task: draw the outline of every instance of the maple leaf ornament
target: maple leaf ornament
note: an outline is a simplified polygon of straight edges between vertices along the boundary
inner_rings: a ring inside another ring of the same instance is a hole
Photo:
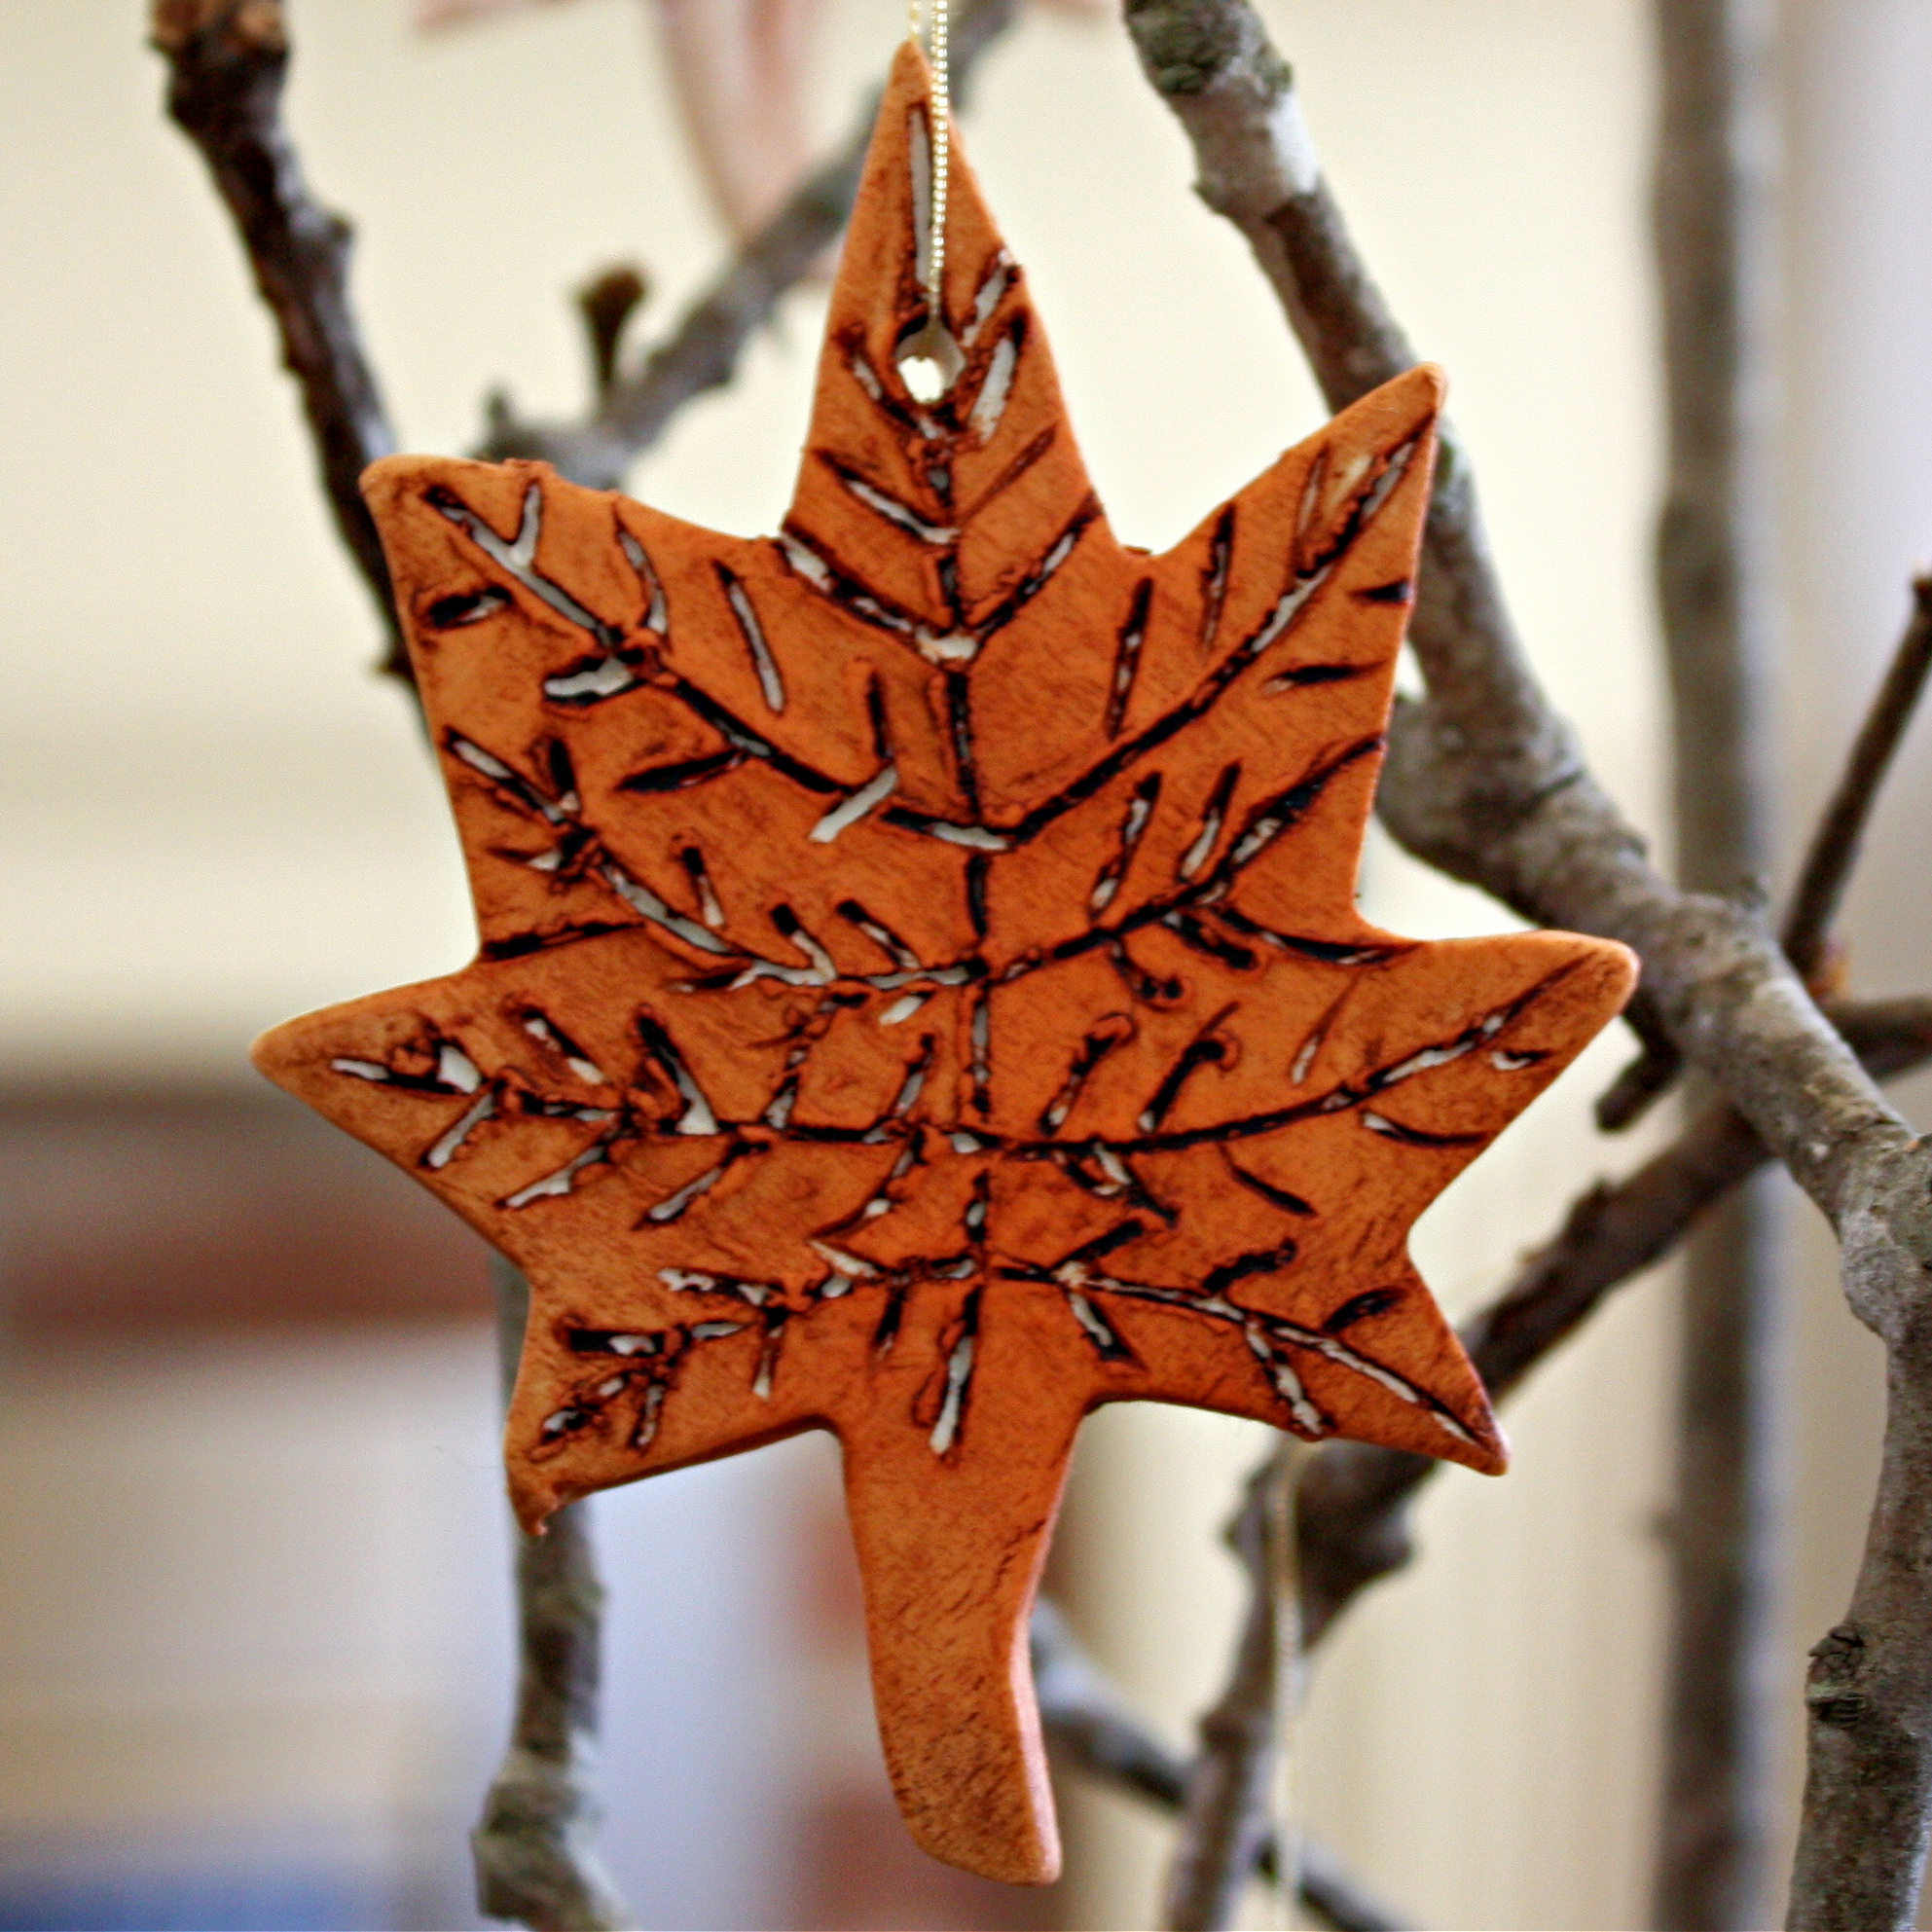
[[[1103,1402],[1157,1399],[1501,1469],[1505,1452],[1478,1379],[1404,1252],[1413,1218],[1623,1003],[1632,966],[1621,946],[1556,931],[1422,944],[1367,926],[1353,897],[1429,484],[1440,377],[1417,369],[1350,408],[1157,559],[1116,541],[1083,472],[1026,288],[963,164],[951,173],[943,314],[964,365],[940,400],[919,401],[896,359],[926,319],[927,67],[908,48],[886,94],[836,286],[796,498],[776,541],[719,536],[533,465],[394,457],[365,478],[466,854],[483,948],[462,971],[289,1022],[257,1044],[262,1070],[446,1199],[530,1278],[532,1311],[506,1432],[511,1495],[527,1526],[587,1492],[821,1427],[840,1438],[885,1753],[910,1830],[937,1857],[1009,1880],[1050,1879],[1059,1853],[1025,1651],[1026,1623],[1079,1420]]]

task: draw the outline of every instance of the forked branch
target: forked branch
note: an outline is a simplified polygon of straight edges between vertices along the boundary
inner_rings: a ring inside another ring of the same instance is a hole
[[[1615,1291],[1669,1253],[1704,1210],[1771,1157],[1748,1124],[1728,1107],[1712,1107],[1691,1123],[1675,1142],[1618,1184],[1593,1187],[1574,1202],[1558,1234],[1523,1261],[1508,1287],[1465,1325],[1461,1335],[1494,1401],[1502,1402]],[[1312,1647],[1363,1588],[1403,1565],[1410,1553],[1404,1515],[1411,1497],[1441,1466],[1428,1459],[1369,1445],[1334,1442],[1313,1456],[1299,1482],[1297,1514],[1304,1639]],[[1890,1080],[1932,1061],[1932,997],[1835,1004],[1828,1011],[1874,1077]]]
[[[1932,661],[1932,576],[1920,575],[1912,583],[1913,609],[1891,661],[1852,747],[1846,766],[1810,840],[1791,899],[1782,933],[1783,948],[1795,970],[1811,983],[1827,964],[1827,949],[1839,907],[1860,855],[1864,832],[1879,789],[1921,695]]]
[[[629,1918],[595,1850],[599,1809],[592,1778],[600,1712],[601,1587],[596,1574],[585,1505],[577,1503],[555,1513],[544,1536],[532,1537],[514,1526],[521,1667],[510,1742],[486,1797],[482,1816],[472,1836],[480,1909],[489,1915],[526,1925],[533,1932],[617,1932]],[[504,1258],[492,1257],[497,1300],[499,1357],[505,1399],[515,1374],[529,1310],[529,1285]]]
[[[1595,781],[1536,682],[1508,618],[1459,444],[1445,435],[1410,636],[1427,695],[1397,710],[1377,809],[1396,839],[1436,867],[1485,890],[1534,922],[1621,939],[1636,950],[1657,1014],[1684,1056],[1706,1071],[1836,1227],[1849,1305],[1887,1344],[1891,1396],[1878,1500],[1850,1615],[1821,1647],[1813,1669],[1809,1767],[1790,1912],[1794,1924],[1906,1928],[1914,1922],[1932,1802],[1932,1152],[1884,1100],[1751,909],[1723,898],[1675,891],[1648,863],[1641,839]],[[1414,360],[1352,242],[1318,163],[1288,74],[1247,0],[1128,0],[1128,20],[1147,71],[1192,139],[1203,196],[1242,230],[1277,291],[1331,406],[1338,409]]]
[[[1599,1185],[1576,1200],[1556,1236],[1523,1262],[1508,1287],[1466,1324],[1461,1334],[1493,1401],[1500,1404],[1618,1289],[1667,1254],[1709,1207],[1770,1158],[1763,1144],[1736,1112],[1723,1106],[1710,1108],[1668,1148],[1615,1186]],[[1407,1513],[1417,1493],[1443,1466],[1436,1460],[1393,1448],[1332,1441],[1309,1456],[1295,1485],[1294,1509],[1301,1640],[1311,1650],[1363,1590],[1402,1568],[1412,1554]],[[1257,1668],[1256,1630],[1267,1614],[1258,1577],[1214,1730],[1204,1729],[1206,1753],[1223,1758],[1220,1786],[1236,1789],[1243,1767],[1267,1748],[1262,1728],[1272,1713],[1273,1680]],[[1834,1005],[1831,1016],[1877,1078],[1895,1078],[1932,1060],[1932,997]],[[1245,1878],[1244,1846],[1226,1830],[1193,1847],[1191,1869],[1212,1862],[1221,1883],[1221,1915],[1201,1922],[1231,1923],[1228,1902]],[[1101,1773],[1141,1789],[1147,1781],[1134,1758],[1135,1737],[1116,1733],[1090,1760]],[[1267,1496],[1252,1485],[1232,1538],[1238,1547],[1259,1535]],[[1264,1806],[1258,1797],[1250,1821],[1258,1829]]]
[[[1834,921],[1856,865],[1870,814],[1920,697],[1932,660],[1932,578],[1920,576],[1911,586],[1913,607],[1885,675],[1872,701],[1834,791],[1811,835],[1780,933],[1787,960],[1814,992],[1829,991],[1834,974],[1830,946]],[[1627,1066],[1597,1103],[1597,1123],[1609,1131],[1626,1126],[1674,1080],[1683,1059],[1666,1034],[1645,1035],[1645,1052]]]
[[[368,464],[394,452],[396,445],[361,338],[347,286],[351,242],[350,226],[313,198],[280,115],[290,53],[280,0],[154,0],[152,42],[169,62],[168,113],[201,153],[239,234],[260,296],[275,319],[284,365],[297,382],[336,529],[372,596],[388,640],[386,669],[407,680],[410,674],[396,623],[385,559],[357,482]]]
[[[1037,1604],[1030,1630],[1032,1665],[1043,1726],[1059,1761],[1169,1812],[1180,1811],[1185,1799],[1189,1765],[1150,1731],[1123,1694],[1083,1650],[1059,1607],[1043,1597]],[[1302,1909],[1334,1932],[1403,1932],[1404,1921],[1375,1899],[1329,1849],[1304,1839],[1300,1846],[1298,1893]],[[1258,1875],[1272,1882],[1277,1871],[1276,1845],[1270,1830],[1261,1837],[1257,1863]]]

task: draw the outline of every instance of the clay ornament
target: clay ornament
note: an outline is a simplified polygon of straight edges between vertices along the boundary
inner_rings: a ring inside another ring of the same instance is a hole
[[[1619,945],[1552,930],[1424,944],[1366,925],[1353,898],[1428,495],[1440,377],[1418,368],[1348,409],[1157,558],[1117,541],[1083,471],[1026,285],[962,164],[951,169],[942,319],[959,370],[943,395],[921,401],[897,357],[927,327],[928,70],[908,47],[887,91],[838,274],[796,496],[777,539],[725,537],[529,464],[394,457],[365,477],[469,866],[482,950],[462,971],[290,1021],[256,1045],[264,1073],[429,1186],[529,1276],[532,1313],[506,1431],[510,1491],[527,1527],[586,1493],[820,1427],[840,1439],[885,1752],[907,1824],[931,1854],[1004,1880],[1048,1881],[1060,1856],[1025,1648],[1027,1621],[1079,1420],[1104,1402],[1155,1399],[1501,1470],[1506,1453],[1477,1376],[1405,1254],[1412,1220],[1623,1005],[1634,969]]]

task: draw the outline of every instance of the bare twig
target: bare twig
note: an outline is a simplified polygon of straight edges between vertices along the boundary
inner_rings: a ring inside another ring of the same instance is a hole
[[[1535,922],[1622,938],[1639,953],[1662,1025],[1726,1085],[1808,1190],[1836,1218],[1871,1185],[1877,1145],[1909,1147],[1910,1133],[1864,1077],[1749,909],[1721,897],[1676,893],[1646,861],[1643,843],[1592,778],[1528,667],[1502,600],[1459,439],[1444,436],[1410,637],[1429,688],[1426,699],[1398,706],[1377,808],[1396,837],[1426,861],[1486,890]],[[1247,235],[1297,331],[1331,407],[1340,408],[1415,362],[1357,255],[1319,167],[1287,73],[1246,0],[1135,0],[1127,15],[1146,67],[1193,138],[1203,196]]]
[[[495,399],[480,455],[494,459],[517,456],[548,459],[563,474],[591,488],[618,488],[631,463],[656,442],[676,413],[700,394],[730,382],[746,344],[770,317],[784,294],[805,274],[839,236],[851,211],[876,112],[876,102],[867,101],[846,145],[800,184],[629,380],[616,381],[583,423],[527,423],[518,419],[506,400]],[[1009,23],[1016,0],[967,0],[952,21],[950,69],[955,99],[959,99],[980,55]]]
[[[616,382],[623,335],[634,314],[648,297],[648,283],[641,271],[632,264],[620,263],[600,272],[577,291],[576,303],[585,326],[592,366],[593,394],[600,404],[609,395]]]
[[[1770,1158],[1763,1144],[1733,1111],[1714,1106],[1698,1117],[1678,1140],[1619,1184],[1594,1187],[1574,1203],[1557,1236],[1523,1261],[1508,1288],[1465,1325],[1462,1337],[1494,1402],[1506,1401],[1540,1363],[1593,1313],[1607,1294],[1663,1258],[1710,1203]],[[1442,1465],[1403,1451],[1342,1442],[1326,1445],[1310,1459],[1298,1482],[1296,1517],[1304,1643],[1313,1647],[1362,1589],[1404,1565],[1410,1553],[1405,1515],[1409,1500]],[[1835,1004],[1830,1015],[1877,1078],[1893,1079],[1932,1059],[1932,997]]]
[[[1185,1795],[1186,1764],[1148,1731],[1132,1710],[1124,1694],[1101,1670],[1078,1643],[1063,1612],[1050,1599],[1038,1598],[1029,1627],[1031,1665],[1043,1730],[1058,1749],[1083,1771],[1173,1810],[1179,1808]]]
[[[1814,993],[1826,988],[1831,977],[1830,936],[1840,902],[1856,863],[1865,825],[1932,665],[1932,578],[1919,577],[1912,584],[1913,609],[1890,665],[1851,748],[1845,768],[1813,831],[1780,935],[1787,959]],[[1673,1083],[1682,1067],[1682,1056],[1666,1033],[1643,1023],[1641,988],[1624,1016],[1642,1039],[1644,1051],[1626,1066],[1595,1105],[1597,1123],[1608,1132],[1629,1125]]]
[[[1772,654],[1769,563],[1773,540],[1768,408],[1771,383],[1774,8],[1766,0],[1658,0],[1653,10],[1660,87],[1654,211],[1667,412],[1667,479],[1657,537],[1657,580],[1673,725],[1678,880],[1690,891],[1748,891],[1769,868],[1769,795],[1766,690]],[[1772,1552],[1779,1513],[1775,1336],[1781,1292],[1775,1198],[1761,1182],[1729,1190],[1691,1230],[1682,1277],[1672,1512],[1665,1543],[1670,1611],[1652,1916],[1661,1932],[1740,1932],[1763,1923],[1772,1811],[1768,1688],[1776,1682]],[[1654,1075],[1677,1057],[1651,1052]]]
[[[1782,942],[1795,969],[1809,982],[1826,963],[1826,949],[1841,896],[1856,864],[1867,820],[1932,666],[1932,576],[1920,575],[1912,583],[1913,609],[1886,674],[1855,739],[1845,769],[1812,835],[1785,919]]]
[[[363,468],[395,448],[346,292],[349,229],[310,196],[279,112],[290,51],[279,0],[155,0],[153,39],[171,63],[170,113],[203,153],[236,221],[261,295],[278,321],[286,364],[297,377],[338,530],[373,595],[389,635],[385,670],[413,686],[382,548],[357,484]],[[593,1852],[596,1817],[585,1748],[594,1736],[601,1598],[582,1506],[560,1512],[542,1539],[520,1538],[516,1575],[523,1669],[513,1733],[474,1839],[482,1909],[548,1932],[583,1932],[622,1922],[623,1913]],[[581,295],[600,404],[587,428],[520,430],[499,409],[495,455],[540,454],[575,482],[609,486],[689,399],[730,380],[745,343],[845,224],[873,114],[869,105],[849,150],[806,183],[628,384],[616,379],[621,334],[644,290],[634,271],[605,273]],[[954,24],[955,89],[1010,18],[1013,0],[972,0]],[[510,1371],[520,1349],[529,1290],[508,1266],[498,1269],[498,1317]]]
[[[1185,1762],[1151,1732],[1131,1707],[1124,1694],[1084,1652],[1058,1607],[1042,1597],[1037,1604],[1029,1632],[1033,1670],[1044,1730],[1062,1762],[1171,1812],[1184,1804],[1189,1770]],[[1300,1847],[1300,1897],[1303,1907],[1335,1932],[1403,1932],[1403,1920],[1372,1898],[1332,1853],[1304,1838]],[[1276,1849],[1271,1833],[1261,1845],[1257,1868],[1262,1878],[1275,1878]]]
[[[1771,379],[1768,317],[1775,262],[1770,240],[1773,26],[1768,0],[1658,0],[1653,9],[1661,97],[1653,207],[1664,354],[1668,471],[1657,537],[1657,578],[1673,709],[1678,877],[1691,892],[1734,893],[1765,873],[1769,848],[1765,715],[1771,611],[1763,580],[1772,498],[1765,461]]]
[[[154,42],[170,62],[169,112],[202,152],[237,224],[259,292],[277,321],[285,363],[297,379],[335,526],[383,617],[389,640],[383,668],[415,690],[380,540],[357,485],[363,468],[395,448],[346,292],[350,230],[310,196],[279,113],[290,50],[278,0],[156,0]],[[580,1506],[559,1513],[543,1538],[519,1537],[516,1581],[522,1672],[512,1735],[473,1840],[482,1909],[544,1932],[596,1932],[624,1923],[625,1914],[592,1848],[598,1812],[589,1783],[589,1747],[596,1734],[601,1593],[585,1516]],[[528,1286],[499,1257],[495,1285],[506,1391],[521,1345],[528,1307]]]
[[[1301,1841],[1299,1895],[1302,1905],[1334,1932],[1404,1932],[1410,1921],[1390,1910],[1362,1886],[1326,1846],[1305,1837]],[[1264,1857],[1261,1869],[1263,1877],[1270,1875],[1271,1859]]]
[[[1640,985],[1622,1016],[1639,1040],[1641,1051],[1623,1067],[1594,1104],[1594,1121],[1605,1132],[1618,1132],[1633,1124],[1670,1088],[1683,1069],[1682,1053],[1657,1017],[1654,1006]]]
[[[594,1848],[599,1810],[590,1779],[598,1728],[602,1594],[581,1502],[555,1513],[543,1534],[532,1538],[515,1526],[521,1670],[511,1737],[472,1837],[481,1911],[542,1932],[611,1932],[631,1922]],[[506,1403],[520,1358],[529,1300],[529,1285],[507,1260],[492,1256],[498,1313],[499,1362]]]
[[[1906,1928],[1913,1923],[1932,1805],[1932,1153],[1864,1074],[1750,906],[1672,889],[1648,862],[1641,840],[1592,777],[1533,676],[1507,616],[1459,444],[1444,437],[1410,637],[1427,696],[1396,709],[1377,808],[1387,827],[1413,855],[1491,893],[1534,922],[1623,940],[1636,951],[1659,1014],[1685,1057],[1708,1073],[1832,1222],[1841,1243],[1842,1288],[1855,1314],[1885,1340],[1892,1377],[1879,1493],[1849,1618],[1815,1663],[1807,1779],[1791,1908],[1795,1923]],[[1349,239],[1281,61],[1247,0],[1129,0],[1128,17],[1145,67],[1192,138],[1203,196],[1243,230],[1279,293],[1331,406],[1339,408],[1414,359]]]
[[[1298,1633],[1281,1624],[1285,1607],[1293,1623],[1294,1599],[1285,1604],[1281,1538],[1288,1500],[1285,1490],[1295,1443],[1285,1437],[1252,1474],[1225,1537],[1248,1574],[1248,1607],[1222,1694],[1199,1720],[1200,1748],[1189,1768],[1166,1897],[1165,1922],[1172,1932],[1220,1932],[1235,1923],[1247,1885],[1273,1836],[1270,1798],[1275,1773],[1284,1648],[1298,1657]]]
[[[275,318],[284,365],[296,380],[338,532],[371,593],[388,638],[385,669],[409,682],[410,673],[395,618],[386,564],[372,519],[356,486],[363,468],[396,448],[347,294],[350,227],[313,199],[281,120],[280,104],[290,55],[279,0],[154,0],[152,41],[170,65],[167,110],[203,157],[240,236],[261,297]]]

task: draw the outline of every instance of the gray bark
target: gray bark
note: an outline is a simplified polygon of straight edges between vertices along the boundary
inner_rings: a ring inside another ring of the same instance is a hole
[[[1687,891],[1761,894],[1772,845],[1768,692],[1774,648],[1770,414],[1773,286],[1774,7],[1766,0],[1658,0],[1653,10],[1661,93],[1654,205],[1666,400],[1668,471],[1657,540],[1657,581],[1671,702],[1678,880]],[[1782,1468],[1779,1345],[1783,1293],[1776,1192],[1765,1173],[1719,1203],[1689,1240],[1680,1299],[1673,1502],[1666,1540],[1670,1612],[1653,1914],[1661,1932],[1740,1932],[1764,1922],[1771,1820],[1770,1714],[1776,1677],[1774,1597]],[[1669,1071],[1654,1047],[1648,1064]]]
[[[1706,1072],[1832,1222],[1841,1242],[1842,1286],[1853,1312],[1885,1340],[1895,1381],[1883,1479],[1853,1608],[1862,1703],[1856,1724],[1812,1719],[1809,1768],[1790,1914],[1793,1923],[1909,1927],[1915,1910],[1932,1781],[1932,1691],[1923,1633],[1932,1626],[1932,1568],[1921,1561],[1932,1500],[1920,1335],[1932,1322],[1932,1153],[1882,1097],[1813,1002],[1753,907],[1671,888],[1648,862],[1641,840],[1599,786],[1537,685],[1510,622],[1482,533],[1466,458],[1445,436],[1410,637],[1427,696],[1397,709],[1377,810],[1397,840],[1440,870],[1483,888],[1535,922],[1622,939],[1639,955],[1655,1013],[1685,1058]],[[1333,408],[1414,360],[1350,240],[1298,110],[1289,72],[1246,0],[1129,0],[1127,18],[1148,76],[1191,136],[1202,196],[1242,230],[1273,284]],[[1872,1793],[1878,1780],[1896,1794],[1877,1837]]]

